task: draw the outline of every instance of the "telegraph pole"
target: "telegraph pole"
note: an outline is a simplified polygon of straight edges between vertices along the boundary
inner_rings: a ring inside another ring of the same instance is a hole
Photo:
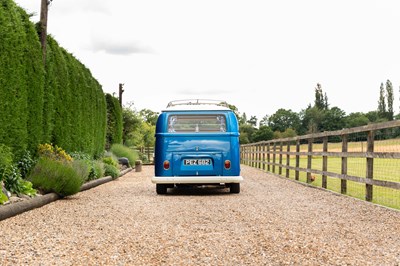
[[[120,83],[119,86],[119,100],[121,108],[122,108],[122,95],[124,91],[123,88],[124,84]]]
[[[43,55],[43,62],[45,65],[46,61],[46,54],[47,34],[47,29],[48,11],[48,7],[49,5],[52,0],[41,0],[41,6],[40,25],[40,39],[42,47]]]

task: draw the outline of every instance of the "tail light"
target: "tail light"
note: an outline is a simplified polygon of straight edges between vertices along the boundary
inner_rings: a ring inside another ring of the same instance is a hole
[[[225,169],[229,170],[231,167],[231,161],[229,160],[225,160],[224,165]]]
[[[165,160],[163,164],[163,166],[165,170],[169,170],[170,166],[170,162],[167,160]]]

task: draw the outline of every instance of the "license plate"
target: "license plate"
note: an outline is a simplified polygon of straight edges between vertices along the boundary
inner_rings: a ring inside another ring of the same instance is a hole
[[[184,159],[184,165],[211,165],[211,159]]]

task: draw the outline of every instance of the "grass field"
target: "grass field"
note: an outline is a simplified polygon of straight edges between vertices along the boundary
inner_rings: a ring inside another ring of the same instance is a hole
[[[384,159],[374,158],[374,179],[387,181],[400,182],[400,159]],[[400,209],[400,190],[374,186],[373,189],[373,202],[382,205],[397,209]],[[348,175],[366,178],[366,158],[348,158],[347,161],[348,166],[347,171]],[[375,152],[400,152],[400,139],[393,140],[375,141]],[[364,200],[365,198],[366,185],[361,183],[351,181],[347,181],[347,195]],[[328,157],[328,172],[341,174],[341,158],[337,157]],[[336,192],[340,193],[341,189],[341,180],[333,177],[327,177],[327,189]],[[366,142],[352,142],[348,144],[348,152],[366,152]],[[314,156],[312,159],[312,169],[322,171],[322,156]],[[328,152],[341,152],[341,143],[329,143],[328,148]],[[317,187],[322,187],[322,175],[312,174],[316,179],[310,184]],[[300,156],[300,168],[307,168],[307,156]],[[307,182],[306,172],[300,172],[299,181],[303,182]],[[322,151],[322,144],[313,144],[313,152]],[[295,179],[295,170],[289,170],[289,179]],[[295,166],[295,156],[291,156],[290,161],[290,166]],[[300,152],[307,152],[307,145],[301,145]],[[286,166],[286,155],[282,155],[282,164]],[[282,167],[282,175],[286,176],[286,169]],[[279,169],[276,165],[274,173],[279,174]],[[278,154],[276,157],[276,163],[280,163]],[[291,146],[290,150],[295,152],[295,146]],[[285,152],[286,147],[282,148]],[[272,171],[272,165],[269,170]]]

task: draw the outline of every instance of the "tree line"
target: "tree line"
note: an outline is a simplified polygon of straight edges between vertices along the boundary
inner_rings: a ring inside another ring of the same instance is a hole
[[[400,114],[395,115],[393,105],[394,99],[393,86],[389,79],[385,84],[381,82],[377,109],[366,113],[360,112],[355,112],[348,114],[337,106],[331,107],[329,103],[327,94],[323,92],[322,85],[318,83],[314,89],[315,93],[314,103],[309,105],[304,109],[299,112],[295,112],[290,109],[279,108],[274,114],[264,116],[259,122],[256,116],[247,117],[246,113],[240,114],[236,106],[232,105],[230,107],[236,114],[238,118],[240,131],[240,143],[244,144],[273,139],[290,137],[326,131],[340,130],[344,128],[349,128],[366,125],[372,123],[388,121],[400,118]],[[390,137],[395,137],[400,135],[398,131],[390,133]]]

